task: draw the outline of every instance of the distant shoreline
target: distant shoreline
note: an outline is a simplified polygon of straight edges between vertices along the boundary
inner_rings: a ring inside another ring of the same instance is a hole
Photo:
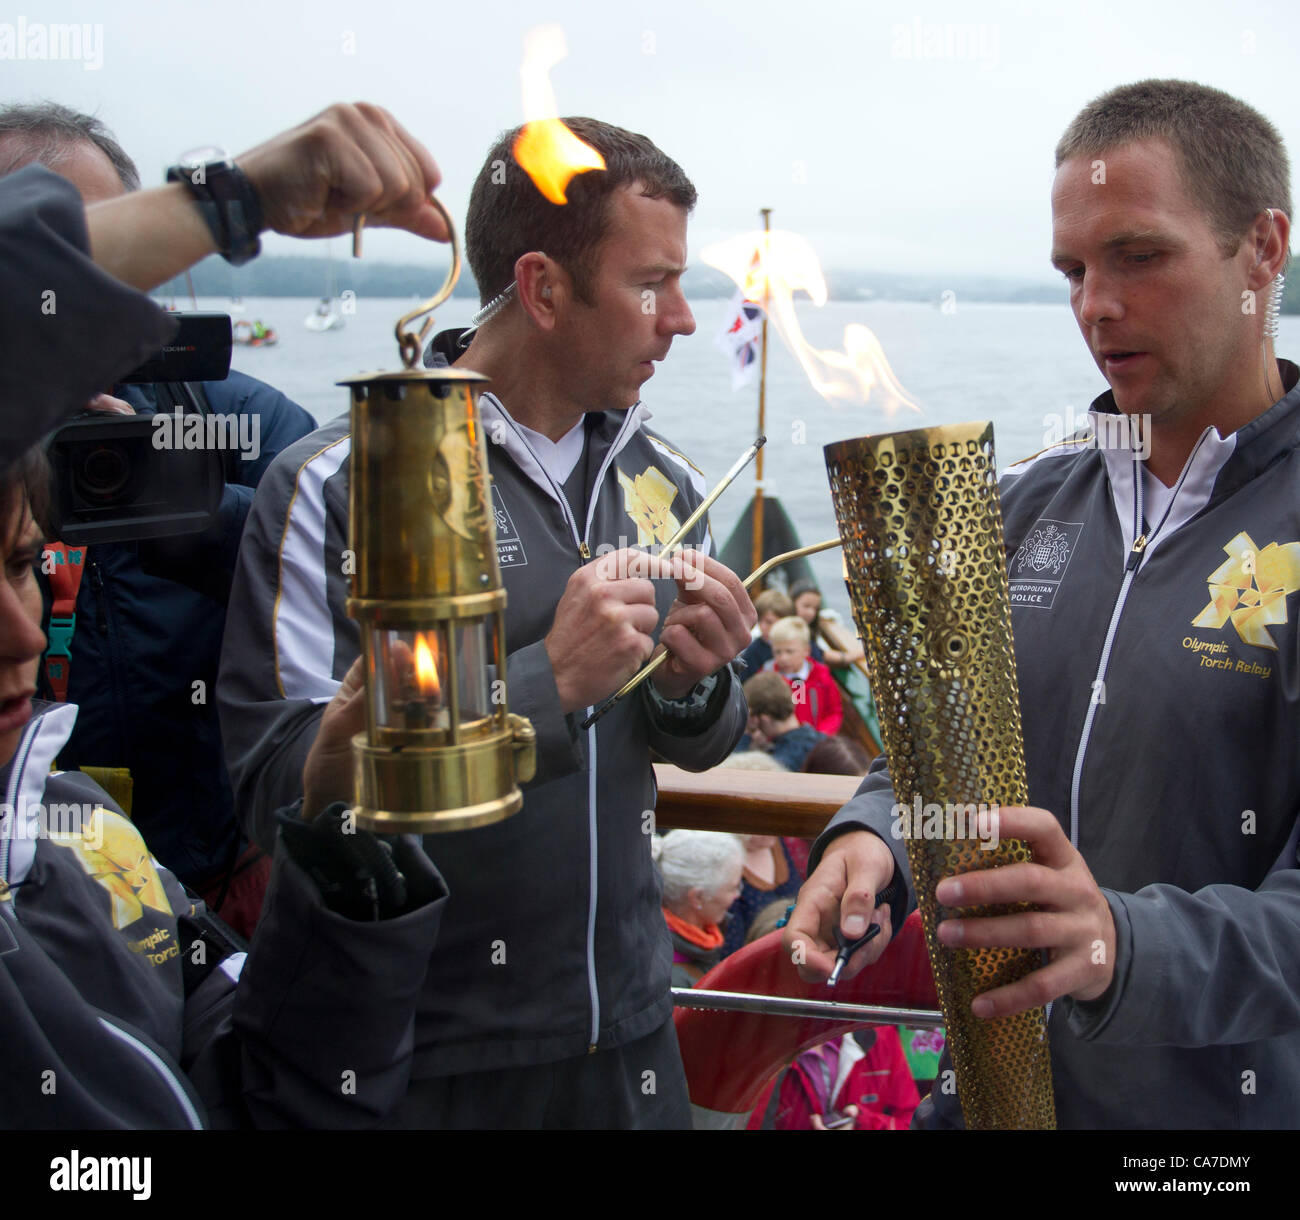
[[[397,299],[428,296],[445,275],[445,268],[404,264],[267,255],[236,271],[214,254],[190,272],[196,295],[208,297],[319,298],[354,293],[357,297]],[[1065,283],[961,275],[947,279],[933,274],[917,275],[838,269],[825,271],[830,300],[840,302],[878,302],[931,304],[942,311],[964,304],[1069,304]],[[689,269],[682,283],[691,300],[729,299],[735,291],[730,281],[709,267]],[[1287,282],[1281,313],[1300,314],[1300,277],[1299,273]],[[453,291],[454,298],[476,299],[479,293],[467,269]],[[158,296],[188,297],[189,287],[183,277],[159,288]]]

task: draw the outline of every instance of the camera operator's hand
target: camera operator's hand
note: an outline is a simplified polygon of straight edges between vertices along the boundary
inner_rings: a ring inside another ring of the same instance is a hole
[[[136,414],[134,407],[130,403],[106,393],[101,393],[96,395],[87,402],[85,410],[106,414],[132,415]]]
[[[265,227],[293,236],[327,237],[351,230],[355,215],[364,212],[370,225],[404,228],[428,239],[448,240],[447,229],[427,198],[441,178],[431,155],[385,110],[368,104],[337,105],[235,159],[259,194]],[[101,268],[125,283],[147,292],[215,251],[215,241],[187,186],[175,183],[152,190],[134,192],[87,207],[86,216],[92,258]]]
[[[315,739],[307,757],[303,774],[304,799],[301,817],[309,822],[335,801],[351,802],[353,794],[353,764],[351,739],[365,728],[365,690],[362,663],[360,656],[349,669],[340,687],[325,710]]]
[[[336,104],[301,125],[235,158],[258,192],[266,227],[290,236],[327,237],[350,231],[356,213],[365,213],[367,225],[403,228],[428,239],[446,241],[449,237],[444,222],[427,199],[442,179],[432,156],[389,112],[372,104]]]

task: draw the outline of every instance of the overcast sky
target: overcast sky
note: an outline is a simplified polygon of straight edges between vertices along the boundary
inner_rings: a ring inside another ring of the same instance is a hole
[[[0,23],[89,23],[102,28],[102,64],[0,60],[6,99],[50,98],[101,114],[153,183],[182,150],[207,142],[242,151],[337,100],[368,100],[387,106],[432,150],[444,174],[443,198],[460,221],[474,175],[497,132],[523,119],[518,71],[525,30],[548,21],[563,25],[570,54],[551,76],[561,113],[588,114],[643,132],[681,163],[701,192],[690,235],[693,259],[703,245],[757,226],[760,205],[776,208],[774,223],[807,236],[828,266],[1049,278],[1051,150],[1065,125],[1084,102],[1113,85],[1153,76],[1179,76],[1212,84],[1246,99],[1277,124],[1294,156],[1300,151],[1300,114],[1294,87],[1300,11],[1293,3],[1239,2],[939,3],[695,0],[370,4],[329,0],[68,3],[21,1],[0,11]],[[367,255],[388,260],[428,260],[415,237],[379,235],[367,241]],[[267,247],[288,254],[301,244],[275,238]]]

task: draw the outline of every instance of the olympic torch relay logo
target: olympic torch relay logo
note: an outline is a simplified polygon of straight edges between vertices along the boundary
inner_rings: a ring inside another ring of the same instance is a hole
[[[1281,544],[1272,541],[1261,551],[1248,534],[1242,531],[1223,548],[1229,558],[1207,578],[1211,602],[1191,621],[1193,626],[1221,630],[1230,619],[1244,643],[1276,651],[1276,645],[1264,629],[1269,626],[1285,624],[1287,620],[1286,597],[1300,589],[1300,541]]]
[[[620,471],[617,476],[624,495],[625,511],[638,528],[637,545],[644,546],[654,543],[666,543],[681,528],[670,507],[677,494],[676,486],[657,468],[651,466],[631,479]]]
[[[161,880],[137,829],[125,817],[101,808],[96,810],[97,834],[93,839],[83,834],[51,834],[51,839],[73,850],[84,871],[108,891],[110,899],[111,916],[116,929],[128,928],[142,918],[146,908],[169,916],[173,912]]]

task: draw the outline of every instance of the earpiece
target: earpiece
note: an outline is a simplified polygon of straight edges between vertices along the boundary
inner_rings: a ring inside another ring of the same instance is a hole
[[[541,293],[542,297],[549,299],[552,294],[551,287],[547,286],[542,288]]]

